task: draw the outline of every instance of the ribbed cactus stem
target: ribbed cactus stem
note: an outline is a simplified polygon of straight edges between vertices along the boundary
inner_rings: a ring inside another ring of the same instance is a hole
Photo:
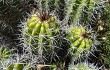
[[[93,0],[89,0],[88,4],[87,5],[85,11],[86,9],[85,13],[86,11],[87,16],[83,16],[85,17],[84,21],[87,23],[90,23],[88,22],[92,21],[93,12],[95,11],[95,7],[97,7],[96,4],[97,3]]]
[[[69,66],[68,70],[98,70],[98,68],[95,68],[97,67],[93,65],[88,63],[81,63],[83,62],[79,63],[76,65],[73,64]]]
[[[39,0],[39,2],[38,2],[40,6],[39,7],[40,10],[46,9],[52,11],[57,9],[58,8],[58,4],[59,0]]]
[[[79,18],[82,12],[82,11],[86,5],[87,4],[87,0],[82,0],[81,3],[80,3],[78,8],[77,9],[74,20],[72,21],[75,23],[78,23],[79,22]],[[75,21],[76,22],[74,22],[74,21]]]
[[[65,18],[67,22],[70,22],[71,21],[71,23],[76,24],[79,23],[80,20],[80,18],[82,19],[81,16],[82,16],[82,14],[84,14],[84,10],[86,12],[87,15],[87,17],[84,17],[85,19],[87,19],[86,21],[89,21],[89,18],[91,18],[93,12],[93,10],[95,6],[95,3],[94,0],[81,0],[81,1],[78,1],[78,0],[70,0],[67,2],[67,6],[66,9],[67,11],[66,11],[66,15]],[[89,17],[87,18],[87,17]],[[68,11],[69,10],[69,11]]]
[[[94,9],[95,5],[96,5],[94,0],[90,0],[88,6],[89,4],[88,10],[91,14],[92,13]]]
[[[67,23],[69,19],[69,17],[70,15],[73,10],[73,8],[74,2],[77,0],[68,0],[67,4],[65,5],[67,6],[66,9],[66,14],[65,19]]]
[[[39,9],[42,10],[42,8],[46,8],[47,9],[46,7],[48,6],[46,4],[48,0],[38,0],[39,2],[38,1],[39,7]]]
[[[69,49],[72,54],[72,61],[74,61],[82,54],[87,54],[90,50],[91,45],[92,47],[92,40],[88,37],[90,37],[89,34],[90,33],[86,30],[84,29],[86,28],[79,26],[78,28],[77,26],[69,29],[67,30],[69,30],[68,33],[68,37],[67,37],[70,42],[70,46],[71,46]]]
[[[58,34],[59,30],[59,26],[58,28],[59,22],[57,22],[57,21],[53,15],[52,16],[48,10],[43,10],[40,12],[38,12],[32,15],[30,19],[28,19],[26,28],[24,29],[25,35],[24,33],[24,37],[27,43],[27,46],[31,46],[29,47],[35,50],[31,50],[37,54],[39,54],[39,56],[52,55],[49,53],[51,53],[55,50],[52,48],[55,48],[53,47],[57,45],[53,42],[57,41],[55,39],[58,37],[59,33]]]

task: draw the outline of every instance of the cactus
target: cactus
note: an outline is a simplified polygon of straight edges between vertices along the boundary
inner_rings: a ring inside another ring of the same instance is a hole
[[[10,56],[8,56],[7,50],[4,51],[0,49],[0,57],[2,57],[0,60],[4,60],[0,63],[6,64],[5,63],[10,60],[9,64],[0,66],[3,69],[11,70],[14,69],[22,70],[23,69],[31,69],[31,67],[35,69],[37,68],[39,70],[46,69],[57,70],[57,69],[61,70],[65,70],[69,64],[69,62],[68,58],[70,59],[70,63],[75,62],[73,61],[78,60],[80,56],[85,58],[85,59],[89,57],[90,56],[85,57],[89,53],[97,57],[93,63],[98,63],[97,59],[100,60],[102,58],[98,59],[99,56],[103,58],[105,66],[110,64],[109,61],[109,32],[109,27],[107,26],[110,26],[109,21],[109,15],[105,15],[103,16],[108,18],[104,20],[102,14],[109,11],[109,4],[103,4],[107,1],[99,0],[49,0],[27,0],[29,1],[21,0],[14,0],[16,1],[10,0],[11,1],[6,0],[2,0],[1,2],[0,0],[0,25],[1,25],[0,30],[0,45],[6,40],[8,44],[7,40],[12,41],[11,45],[15,46],[20,46],[20,50],[19,49],[17,50],[21,51],[23,52],[16,52],[21,54],[19,55],[27,54],[25,59],[24,57],[22,62],[22,60],[17,61],[14,59],[22,59],[22,57],[18,58],[19,57],[10,57],[14,54],[9,54]],[[88,64],[76,62],[75,63],[79,65],[74,65],[70,66],[67,70],[74,70],[75,66],[80,70],[88,70],[90,69],[86,66],[90,66]],[[100,53],[98,57],[91,52],[91,49]],[[30,13],[29,18],[24,17],[27,16],[27,15],[26,13]],[[18,23],[24,19],[26,18],[26,21],[24,22]],[[68,55],[68,52],[71,53],[72,57]],[[94,68],[90,70],[95,70],[96,67],[93,67]],[[90,60],[94,59],[91,56]],[[16,32],[17,33],[16,36],[14,36]],[[97,40],[99,44],[97,44],[96,40]],[[17,38],[17,40],[14,39],[15,38]],[[18,44],[18,40],[20,40]],[[4,38],[5,37],[5,40],[2,38]],[[34,66],[39,65],[36,67]],[[4,40],[3,42],[1,40]],[[96,47],[99,46],[101,47]]]
[[[67,8],[66,13],[65,19],[71,24],[72,22],[72,24],[76,24],[81,22],[81,24],[86,23],[84,22],[89,23],[89,21],[92,16],[94,9],[96,5],[96,2],[93,0],[80,0],[82,1],[76,0],[69,0],[67,4],[67,6],[66,10]],[[84,19],[81,18],[85,17],[84,18]],[[84,13],[84,17],[83,15]],[[69,18],[68,16],[69,14]],[[83,21],[83,22],[82,23],[82,21]]]
[[[28,53],[27,54],[23,54],[22,55],[18,54],[15,53],[14,55],[9,58],[7,63],[3,62],[4,63],[3,67],[4,65],[3,69],[8,70],[35,70],[37,68],[34,67],[34,63],[30,62],[33,61],[29,59],[32,58],[31,59],[33,58],[31,57],[30,56]],[[28,54],[28,57],[27,55]],[[37,59],[36,60],[37,62]],[[35,60],[34,61],[35,63]],[[32,65],[33,65],[33,66],[32,67]],[[30,57],[30,58],[29,58],[29,57]]]
[[[99,69],[95,66],[91,64],[85,63],[81,63],[83,62],[79,63],[76,65],[70,65],[68,68],[68,70],[97,70]]]
[[[30,66],[23,63],[15,63],[17,64],[12,64],[7,67],[6,70],[23,70],[27,69],[28,70],[33,70],[35,69],[28,67]]]
[[[7,70],[13,70],[14,66],[13,65],[9,65],[7,68]]]
[[[0,48],[0,61],[3,61],[9,58],[10,57],[10,53],[9,48],[1,47]]]
[[[72,59],[73,61],[77,59],[79,55],[80,56],[82,54],[87,53],[85,54],[89,53],[91,47],[93,42],[91,38],[90,37],[90,32],[85,29],[85,28],[81,26],[77,27],[79,26],[74,27],[76,26],[69,28],[67,32],[68,33],[68,37],[67,38],[70,42],[70,49],[69,50],[72,54]],[[83,56],[84,56],[84,55],[83,54]]]
[[[39,54],[39,55],[44,57],[47,56],[47,57],[49,56],[54,57],[50,55],[54,53],[51,53],[55,51],[55,46],[57,49],[57,45],[58,41],[57,40],[59,36],[59,24],[60,26],[59,22],[57,22],[54,16],[50,14],[47,10],[43,11],[32,14],[31,18],[28,19],[26,23],[26,26],[24,28],[24,37],[27,43],[26,42],[27,46],[28,46],[32,49],[35,49],[33,50],[32,50],[34,54]]]
[[[103,57],[105,67],[108,69],[110,68],[110,56],[109,58],[110,52],[109,54],[110,50],[110,22],[109,24],[110,20],[109,17],[110,19],[110,14],[109,9],[110,11],[110,6],[109,1],[105,1],[104,3],[103,1],[104,6],[104,10],[103,15],[104,16],[103,19],[103,24],[100,24],[100,27],[102,27],[102,31],[101,29],[100,33],[101,37],[100,35],[99,39],[101,41],[101,45],[103,49],[104,50],[100,50],[102,51],[101,55],[102,53],[102,59]]]
[[[33,70],[38,69],[36,70],[41,70],[47,67],[47,69],[54,70],[56,70],[56,66],[54,65],[44,65],[38,64],[36,68],[33,68],[28,65],[30,64],[20,63],[14,63],[16,64],[12,64],[8,66],[6,70],[15,70],[13,69],[20,70],[25,70],[25,69],[29,70]]]

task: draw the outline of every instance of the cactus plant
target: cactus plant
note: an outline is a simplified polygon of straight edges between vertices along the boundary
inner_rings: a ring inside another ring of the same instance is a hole
[[[29,65],[27,65],[23,63],[15,63],[17,64],[12,64],[7,67],[6,70],[15,70],[13,69],[18,70],[23,70],[28,69],[29,70],[33,70],[33,68],[30,68]]]
[[[7,53],[5,54],[1,49],[1,54],[3,62],[2,63],[4,64],[10,60],[9,64],[0,66],[3,69],[11,70],[14,69],[22,70],[23,69],[28,69],[28,65],[26,64],[29,64],[29,68],[36,69],[35,65],[38,65],[37,68],[43,70],[41,69],[46,69],[57,70],[55,69],[64,70],[74,70],[75,66],[80,70],[89,70],[88,65],[83,62],[84,63],[74,62],[79,65],[71,65],[71,63],[78,59],[79,59],[80,56],[86,58],[84,59],[89,58],[85,56],[89,53],[93,55],[95,54],[90,51],[92,50],[100,53],[98,57],[95,53],[96,60],[96,59],[101,60],[101,58],[98,58],[99,56],[103,58],[105,66],[107,65],[109,66],[109,38],[109,15],[105,15],[103,16],[107,18],[108,19],[103,19],[102,13],[103,15],[106,11],[109,14],[109,3],[105,4],[106,1],[102,0],[51,0],[27,0],[29,1],[21,0],[15,0],[17,1],[9,0],[11,1],[6,0],[2,0],[1,2],[0,0],[0,26],[1,24],[0,30],[0,45],[9,39],[11,39],[7,41],[12,41],[12,45],[16,47],[16,46],[20,46],[20,48],[22,52],[18,52],[20,56],[28,53],[28,55],[26,55],[26,58],[23,58],[23,61],[21,60],[16,61],[15,59],[22,59],[22,57],[10,57],[10,59],[6,59],[8,58]],[[94,61],[92,62],[96,65],[98,61]],[[26,13],[30,14],[28,18],[24,16],[28,15]],[[68,52],[73,54],[72,55],[72,56],[68,55]],[[24,21],[23,19],[26,19],[25,22],[19,22],[21,21],[19,20]],[[3,57],[2,53],[6,55],[6,57]],[[69,65],[69,61],[71,66],[67,67],[65,67]],[[90,60],[94,59],[91,56]],[[93,65],[93,69],[90,70],[96,69]],[[18,44],[18,40],[19,38],[19,42]],[[96,41],[98,41],[98,45]],[[2,43],[2,41],[1,40],[4,40]],[[13,35],[17,34],[16,35],[16,36]],[[5,37],[5,40],[3,38]],[[17,38],[17,40],[14,39]],[[70,61],[68,59],[69,57]],[[99,46],[101,47],[96,47]],[[8,65],[9,67],[6,66]]]
[[[24,28],[24,36],[27,46],[28,46],[35,50],[31,50],[36,53],[34,54],[39,54],[41,56],[47,56],[47,57],[51,55],[55,50],[54,48],[57,48],[57,45],[58,41],[55,41],[58,39],[59,35],[59,22],[57,22],[54,16],[49,13],[49,11],[45,10],[46,11],[42,11],[32,14],[31,18],[28,19],[26,23],[26,26]]]
[[[66,16],[65,17],[66,21],[68,21],[71,25],[71,23],[74,24],[81,23],[81,24],[85,23],[88,24],[93,14],[94,8],[95,10],[96,2],[93,0],[84,0],[78,1],[80,0],[76,0],[72,1],[74,0],[69,0],[67,4],[67,6],[66,10],[67,8],[66,12]],[[84,18],[84,19],[81,18],[85,17]],[[84,15],[83,16],[83,14],[84,14]]]
[[[110,50],[110,26],[109,22],[110,22],[109,18],[110,16],[110,11],[109,13],[110,8],[109,5],[110,7],[109,1],[105,1],[104,3],[103,1],[104,6],[104,10],[103,15],[104,16],[103,19],[103,24],[101,24],[102,30],[100,33],[102,35],[98,38],[101,38],[98,40],[101,40],[101,45],[103,49],[102,51],[101,49],[102,53],[102,59],[103,57],[105,67],[108,69],[110,68],[110,56],[109,58],[110,52],[109,54]],[[103,44],[102,45],[102,43],[103,43]]]
[[[9,48],[1,47],[0,48],[0,61],[3,61],[9,58],[10,57],[10,53]]]
[[[83,62],[79,63],[76,65],[70,65],[68,69],[69,70],[98,70],[98,68],[97,68],[91,64],[85,63],[81,63]]]
[[[91,40],[90,32],[85,29],[85,28],[81,26],[77,27],[79,26],[75,26],[73,27],[72,27],[67,30],[68,34],[68,37],[67,38],[70,42],[70,50],[69,48],[70,52],[71,54],[72,52],[72,60],[75,61],[79,56],[83,54],[84,57],[84,53],[85,54],[89,53],[91,47],[93,43],[92,38]]]

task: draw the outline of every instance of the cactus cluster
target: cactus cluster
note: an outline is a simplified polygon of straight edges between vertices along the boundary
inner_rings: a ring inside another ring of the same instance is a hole
[[[1,47],[0,48],[0,68],[7,70],[36,70],[34,69],[41,70],[97,70],[99,69],[101,65],[104,65],[106,67],[110,65],[109,61],[110,50],[109,45],[110,47],[110,42],[109,38],[110,34],[109,28],[110,30],[109,18],[110,12],[109,2],[108,2],[101,0],[49,0],[39,0],[27,1],[23,0],[11,1],[5,0],[7,1],[2,0],[4,1],[0,1],[0,26],[1,24],[0,31],[0,35],[5,35],[4,37],[0,36],[0,40],[6,36],[8,37],[8,33],[10,35],[9,40],[10,39],[15,36],[10,34],[16,32],[17,33],[15,39],[10,40],[13,41],[15,46],[20,46],[20,49],[22,49],[22,52],[17,48],[16,52],[10,53],[11,48]],[[15,17],[8,18],[8,17],[4,15],[11,12]],[[102,61],[103,64],[99,64],[99,66],[97,64],[98,62]],[[27,15],[26,12],[30,12],[28,17],[24,15]],[[22,4],[25,4],[26,6],[24,8]],[[92,56],[97,57],[94,60]],[[7,12],[8,8],[11,11]],[[97,52],[100,54],[95,54],[95,52]],[[20,22],[20,20],[24,21],[25,22]],[[1,9],[5,9],[2,12]],[[107,16],[107,19],[103,18]],[[12,29],[16,29],[18,31],[16,31]],[[4,43],[0,41],[0,44]],[[23,18],[24,16],[27,18]],[[84,62],[88,62],[88,63],[84,63]],[[97,66],[98,67],[94,66],[95,65],[97,65]],[[16,9],[17,11],[13,10]],[[20,2],[22,3],[21,5]],[[20,8],[22,7],[23,9]],[[22,20],[25,19],[27,20]],[[95,60],[98,59],[100,60]],[[94,63],[92,64],[89,63]]]

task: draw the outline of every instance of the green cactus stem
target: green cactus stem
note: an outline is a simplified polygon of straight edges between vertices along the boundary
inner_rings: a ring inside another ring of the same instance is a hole
[[[10,53],[9,48],[1,47],[0,48],[0,61],[3,61],[9,58],[10,57]]]
[[[86,15],[88,16],[84,17],[85,19],[83,20],[89,21],[89,17],[90,19],[94,10],[95,5],[96,5],[94,0],[80,0],[82,1],[76,0],[69,0],[67,4],[67,9],[66,7],[67,11],[66,9],[66,15],[68,15],[64,18],[70,23],[76,24],[79,23],[80,19],[83,19],[81,17],[83,13],[84,15],[84,12],[82,11],[86,11],[86,12],[85,16]],[[69,14],[69,18],[68,16]],[[86,8],[86,9],[85,10],[85,8]],[[86,19],[86,17],[87,17],[87,18]]]
[[[51,55],[52,52],[54,52],[54,48],[58,46],[57,45],[58,41],[55,40],[59,37],[59,23],[55,18],[54,16],[50,14],[50,11],[49,13],[46,9],[45,11],[43,11],[32,14],[31,18],[28,19],[26,23],[26,25],[24,29],[24,37],[27,43],[25,44],[35,50],[31,50],[35,53],[33,54],[39,54],[40,56]]]
[[[99,69],[95,67],[97,66],[93,66],[92,64],[84,63],[80,62],[82,63],[78,63],[77,65],[70,65],[68,68],[68,70],[97,70]]]
[[[14,66],[15,65],[9,65],[6,70],[13,70]]]
[[[69,29],[68,30],[68,37],[67,37],[70,42],[70,46],[71,46],[69,50],[69,51],[73,53],[72,59],[73,61],[77,59],[81,54],[86,53],[86,55],[88,51],[89,52],[93,42],[92,41],[90,38],[90,37],[89,33],[90,35],[89,31],[88,31],[83,27],[79,26],[78,28],[77,26]]]
[[[31,67],[27,64],[23,63],[14,63],[16,64],[12,64],[8,66],[6,70],[24,70],[25,69],[29,70],[33,70],[35,69]]]

